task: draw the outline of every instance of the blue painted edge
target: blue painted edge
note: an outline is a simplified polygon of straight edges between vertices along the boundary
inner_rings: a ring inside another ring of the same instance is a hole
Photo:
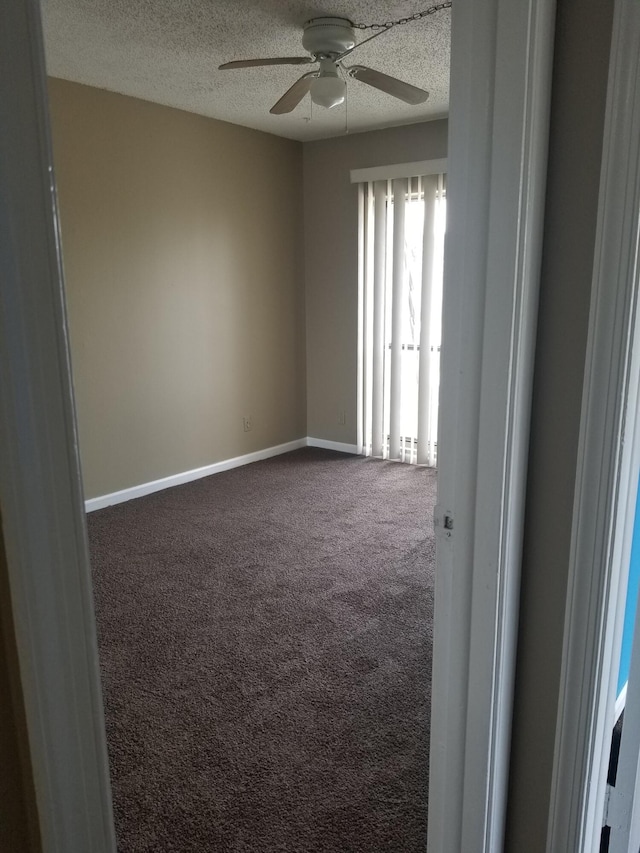
[[[640,584],[640,503],[637,499],[637,492],[631,555],[623,632],[623,636],[617,687],[617,697],[628,680],[630,667],[631,653]]]

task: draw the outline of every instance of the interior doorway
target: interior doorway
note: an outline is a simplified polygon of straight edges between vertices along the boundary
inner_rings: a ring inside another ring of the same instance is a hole
[[[432,733],[430,844],[439,851],[464,849],[465,839],[482,839],[483,849],[499,846],[505,801],[509,710],[515,633],[512,617],[517,578],[535,314],[537,263],[540,247],[553,19],[551,3],[485,1],[460,7],[456,25],[449,196],[457,252],[450,252],[451,295],[445,298],[445,329],[450,324],[448,359],[443,357],[443,388],[450,373],[449,394],[441,399],[441,422],[448,425],[447,443],[439,439],[442,505],[437,517],[441,540],[439,606],[436,629],[437,676],[441,685]],[[71,397],[47,126],[43,58],[38,5],[26,0],[12,5],[2,45],[3,110],[11,122],[2,147],[3,215],[16,226],[2,249],[12,299],[2,303],[3,343],[3,415],[8,441],[3,444],[3,513],[16,627],[42,830],[51,846],[70,851],[113,850],[100,696]],[[477,517],[500,545],[501,587],[486,587],[486,575],[495,580],[495,561],[472,536]],[[509,381],[497,387],[495,367],[506,360],[511,366]],[[496,93],[489,110],[477,89]],[[483,334],[486,313],[491,319],[491,337]],[[478,746],[477,753],[465,749],[465,741]],[[476,506],[474,495],[481,494],[485,505]],[[490,167],[499,156],[501,169]],[[502,46],[503,62],[495,61]]]

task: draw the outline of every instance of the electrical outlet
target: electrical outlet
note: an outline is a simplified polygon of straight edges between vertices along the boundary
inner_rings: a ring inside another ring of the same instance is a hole
[[[247,417],[243,417],[243,426],[244,432],[248,432],[252,430],[253,424],[252,416],[245,416]]]
[[[342,409],[338,414],[338,424],[343,426],[346,425],[346,412]]]

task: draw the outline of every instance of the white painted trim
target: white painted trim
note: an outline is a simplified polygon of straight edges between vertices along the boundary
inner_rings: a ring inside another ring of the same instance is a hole
[[[38,0],[15,0],[3,7],[3,22],[0,31],[0,112],[3,124],[0,136],[0,377],[0,498],[12,609],[43,853],[116,853],[91,584],[82,499],[65,318],[56,202],[47,114],[44,57]]]
[[[312,447],[327,449],[349,454],[358,454],[358,446],[355,444],[351,444],[326,440],[312,437],[307,437],[307,446]]]
[[[350,170],[350,183],[363,183],[381,180],[391,180],[399,178],[409,178],[419,176],[442,174],[447,172],[447,158],[405,163]]]
[[[366,263],[367,243],[365,238],[367,198],[367,189],[364,184],[358,184],[358,309],[356,383],[356,423],[357,453],[362,454],[364,447],[364,379],[365,373],[364,360],[364,352],[366,333],[365,299],[366,279]]]
[[[640,187],[640,8],[635,0],[616,0],[607,100],[594,271],[582,407],[559,703],[547,849],[548,853],[594,853],[599,846],[621,642],[635,494],[640,464],[640,426],[638,386],[640,382],[639,329],[636,317]]]
[[[437,545],[428,840],[429,853],[493,852],[502,851],[507,796],[521,554],[544,201],[555,9],[554,0],[463,0],[452,8],[452,57],[448,164],[448,215],[445,270],[436,528]],[[445,510],[453,516],[453,531],[443,528]]]
[[[628,682],[625,682],[616,699],[614,709],[614,722],[616,724],[625,708],[627,692]]]
[[[205,466],[176,474],[87,500],[85,504],[86,511],[90,512],[137,498],[221,472],[286,453],[307,446],[307,438],[301,438],[283,444],[256,451],[237,457],[227,459]]]
[[[85,501],[85,512],[91,512],[118,504],[208,476],[287,453],[307,446],[333,450],[349,454],[358,454],[358,445],[350,444],[309,437],[305,437],[279,445],[252,452],[244,455],[223,460],[209,465],[131,487]]]

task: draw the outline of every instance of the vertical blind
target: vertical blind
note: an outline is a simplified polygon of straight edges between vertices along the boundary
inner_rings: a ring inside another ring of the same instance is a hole
[[[360,403],[361,445],[363,454],[435,467],[437,460],[437,430],[444,238],[446,215],[446,175],[439,174],[368,182],[360,185],[361,326],[359,395]]]

